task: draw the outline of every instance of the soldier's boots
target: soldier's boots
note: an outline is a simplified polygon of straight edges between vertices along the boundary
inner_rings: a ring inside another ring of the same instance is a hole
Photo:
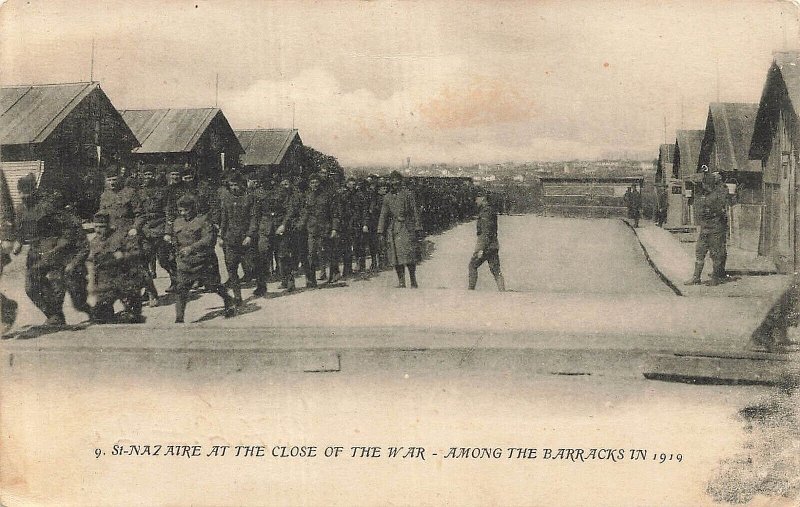
[[[240,306],[241,305],[243,301],[241,293],[241,288],[237,285],[232,289],[233,291],[233,301],[236,306]]]
[[[502,274],[498,274],[495,276],[495,280],[498,290],[498,291],[503,292],[507,289],[505,289],[505,284],[504,277]]]
[[[410,265],[407,265],[409,273],[410,283],[410,287],[413,288],[418,288],[417,280],[416,279],[416,266],[412,264],[408,264]]]
[[[237,304],[234,298],[231,297],[224,288],[225,287],[219,286],[218,294],[222,297],[224,305],[224,318],[230,318],[236,315],[236,308]]]
[[[175,306],[176,314],[175,323],[184,323],[185,310],[187,302],[188,295],[184,294],[179,294],[177,298]]]
[[[696,285],[701,283],[701,276],[702,270],[704,266],[704,261],[696,261],[695,264],[694,271],[692,279],[686,281],[683,285]]]
[[[398,278],[398,283],[396,287],[397,288],[405,288],[406,286],[404,266],[400,265],[399,266],[395,266],[396,273]]]
[[[58,312],[48,316],[44,324],[43,325],[48,327],[52,327],[65,326],[66,322],[63,312]]]
[[[255,297],[262,297],[266,296],[267,292],[267,287],[265,283],[263,281],[259,281],[253,293],[254,298]]]
[[[4,296],[5,295],[0,294],[0,324],[2,324],[0,331],[4,331],[11,327],[16,320],[18,308],[18,303],[15,301]]]
[[[358,269],[359,273],[364,273],[366,269],[366,258],[362,256],[358,258]]]

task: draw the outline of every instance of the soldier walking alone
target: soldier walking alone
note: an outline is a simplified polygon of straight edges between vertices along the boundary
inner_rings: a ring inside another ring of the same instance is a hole
[[[505,291],[505,284],[501,269],[499,256],[498,225],[497,212],[485,193],[480,193],[474,198],[478,207],[477,230],[477,242],[468,266],[468,289],[474,290],[477,283],[479,266],[484,262],[488,262],[490,270],[494,278],[499,291]]]
[[[394,170],[390,175],[390,191],[385,196],[383,202],[377,230],[379,234],[386,233],[388,263],[394,266],[398,279],[398,288],[406,288],[405,277],[405,269],[408,269],[411,288],[417,288],[416,269],[419,254],[418,240],[422,237],[423,233],[418,210],[413,194],[402,186],[402,175]]]
[[[721,174],[705,172],[702,183],[703,195],[699,196],[696,206],[699,211],[700,233],[696,245],[696,257],[693,277],[684,284],[691,285],[701,283],[701,276],[705,261],[706,254],[710,253],[714,265],[710,285],[717,285],[725,280],[727,276],[725,271],[727,230],[728,230],[727,203],[727,188],[722,181]]]

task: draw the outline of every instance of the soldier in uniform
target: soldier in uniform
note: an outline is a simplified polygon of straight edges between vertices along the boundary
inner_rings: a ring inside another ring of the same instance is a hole
[[[354,256],[358,262],[359,268],[362,272],[365,268],[364,246],[362,241],[366,203],[363,195],[357,187],[356,178],[349,177],[339,194],[342,218],[340,236],[340,250],[342,254],[343,266],[342,276],[349,276],[353,274],[352,265]]]
[[[727,189],[718,173],[704,172],[702,184],[703,193],[695,204],[699,214],[700,232],[696,245],[696,257],[693,277],[684,285],[701,284],[701,276],[705,261],[706,254],[710,253],[714,265],[710,285],[717,285],[726,279],[725,266],[727,232],[728,228],[727,207]]]
[[[505,284],[500,265],[497,218],[497,212],[485,193],[480,193],[475,200],[478,207],[477,228],[477,243],[468,267],[468,289],[474,290],[477,283],[479,266],[487,261],[499,291],[505,291]]]
[[[331,251],[332,241],[337,238],[340,220],[340,210],[337,200],[333,193],[322,188],[319,173],[309,177],[309,188],[305,194],[300,219],[300,227],[306,231],[308,248],[305,267],[307,286],[316,287],[315,271],[317,267],[323,265]],[[329,281],[334,280],[335,275],[333,272]]]
[[[258,257],[258,235],[251,235],[252,242],[246,250],[242,262],[244,274],[242,281],[246,284],[256,280],[256,260]],[[246,192],[251,195],[254,203],[258,198],[260,187],[260,182],[257,171],[250,171],[247,175]]]
[[[221,283],[218,267],[211,268],[211,260],[216,258],[214,247],[216,242],[214,227],[207,215],[197,213],[197,198],[192,194],[186,194],[177,201],[178,215],[173,226],[172,237],[176,251],[177,281],[176,323],[183,323],[185,311],[191,288],[196,284],[211,288],[223,299],[225,318],[232,317],[235,313],[235,306],[233,300]]]
[[[378,178],[377,187],[377,198],[376,202],[377,206],[377,217],[374,222],[374,228],[377,238],[379,265],[381,269],[382,269],[389,265],[386,234],[378,231],[378,224],[385,197],[389,192],[389,184],[386,178],[382,176]]]
[[[150,274],[150,280],[148,287],[149,302],[151,307],[157,306],[157,299],[158,295],[152,280],[156,276],[155,269],[156,258],[162,267],[169,274],[171,285],[174,285],[175,268],[174,263],[174,258],[171,254],[171,246],[164,239],[166,224],[166,214],[168,195],[168,189],[158,185],[156,178],[156,170],[154,166],[145,166],[141,174],[142,186],[139,192],[139,198],[141,213],[137,220],[141,237],[142,258]]]
[[[117,230],[111,227],[109,214],[97,213],[94,218],[96,234],[90,243],[88,261],[94,265],[94,275],[93,292],[97,298],[93,313],[93,320],[101,324],[114,322],[114,304],[118,299],[125,306],[122,322],[133,323],[141,323],[145,321],[142,315],[141,290],[150,280],[142,258],[142,254],[137,238],[128,234],[125,228]]]
[[[254,205],[250,230],[250,235],[257,234],[259,239],[258,250],[258,260],[257,285],[254,295],[259,297],[267,294],[266,284],[269,273],[267,269],[269,258],[273,256],[273,251],[278,259],[278,269],[281,275],[281,286],[290,291],[295,289],[294,272],[295,229],[299,211],[299,202],[288,177],[283,177],[278,187],[260,192]]]
[[[74,226],[75,220],[63,206],[58,196],[41,192],[36,187],[36,178],[32,173],[18,180],[18,189],[22,202],[17,218],[18,234],[13,251],[15,255],[19,254],[24,243],[29,245],[26,263],[27,268],[25,285],[26,293],[37,308],[41,310],[46,317],[45,325],[52,326],[64,325],[63,303],[65,294],[64,270],[77,239],[74,235]]]
[[[246,191],[244,177],[236,171],[228,179],[228,191],[221,195],[220,208],[220,220],[219,241],[224,253],[225,264],[228,276],[225,286],[233,290],[234,297],[236,304],[240,304],[242,300],[239,267],[243,262],[252,242],[252,238],[249,234],[254,200],[253,194]]]
[[[138,234],[135,222],[140,217],[142,213],[136,189],[126,186],[122,169],[114,163],[105,168],[105,189],[101,195],[98,213],[109,216],[110,226],[117,231],[125,228],[128,233],[133,236]]]
[[[81,221],[72,207],[65,207],[64,214],[64,224],[65,228],[62,233],[65,237],[69,238],[70,245],[65,251],[66,264],[64,270],[64,276],[65,288],[70,297],[73,307],[78,311],[85,313],[91,318],[92,310],[87,301],[88,297],[88,274],[86,263],[89,252],[89,242],[83,229]]]
[[[419,254],[418,247],[418,241],[422,236],[422,228],[418,211],[413,194],[402,186],[402,176],[398,171],[393,171],[390,176],[390,191],[384,198],[378,225],[379,234],[386,233],[388,262],[395,267],[398,279],[398,288],[405,287],[405,269],[408,269],[411,288],[417,288],[416,269]]]

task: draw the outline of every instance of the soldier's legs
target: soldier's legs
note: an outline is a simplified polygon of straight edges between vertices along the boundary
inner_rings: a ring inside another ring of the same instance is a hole
[[[368,234],[368,239],[370,256],[371,260],[371,270],[375,271],[380,268],[380,263],[379,265],[380,257],[379,240],[376,232],[371,230]]]
[[[340,250],[343,264],[342,273],[345,276],[352,275],[352,267],[354,244],[353,231],[344,231],[339,242],[340,243],[339,252]],[[338,257],[337,259],[337,265],[338,263]]]
[[[264,296],[267,292],[267,285],[269,274],[269,264],[273,249],[270,236],[264,234],[259,236],[257,247],[257,256],[255,264],[255,268],[256,288],[253,294],[257,297]]]
[[[702,270],[704,266],[706,254],[709,252],[709,241],[708,234],[701,231],[696,244],[695,253],[695,262],[693,276],[692,278],[684,283],[686,285],[699,284],[701,281]]]
[[[224,285],[232,289],[237,303],[241,302],[241,293],[239,271],[239,267],[242,262],[244,250],[244,248],[237,245],[231,245],[225,244],[224,251],[225,263],[228,279]]]
[[[712,284],[718,283],[725,278],[726,241],[726,231],[709,234],[709,245],[708,245],[711,258],[713,262]]]
[[[39,269],[29,269],[26,275],[26,293],[34,304],[46,315],[48,324],[64,324],[63,303],[65,295],[65,289],[63,277],[63,270],[54,269],[47,271]]]
[[[99,295],[96,303],[92,311],[92,320],[97,323],[102,324],[112,322],[114,315],[114,303],[116,299],[116,295],[112,294],[102,294],[104,295]]]
[[[313,235],[309,234],[307,238],[307,248],[306,257],[304,261],[304,265],[307,287],[316,287],[317,285],[316,273],[317,261],[318,263],[321,247],[321,238],[316,237]]]
[[[405,275],[405,266],[401,264],[395,266],[395,269],[398,280],[397,288],[406,288]]]
[[[358,264],[358,268],[359,272],[365,271],[366,267],[366,235],[360,230],[355,232],[353,243],[353,253],[356,258]]]
[[[242,261],[242,265],[244,273],[244,280],[247,282],[252,282],[256,277],[256,261],[258,254],[258,236],[252,238],[252,242],[245,250]]]
[[[85,264],[82,263],[69,272],[65,272],[64,279],[66,291],[70,296],[73,307],[78,311],[85,313],[90,314],[91,308],[87,302],[88,294],[88,287],[87,270]]]
[[[474,253],[469,262],[468,267],[468,290],[474,290],[477,284],[478,276],[478,269],[485,261],[487,259],[483,256],[479,256]]]
[[[490,250],[484,254],[489,265],[490,270],[495,280],[499,292],[505,291],[505,283],[501,268],[499,254],[499,250]]]
[[[416,264],[411,263],[406,265],[407,268],[409,273],[410,287],[413,288],[418,288],[418,286],[416,278]]]
[[[4,328],[0,328],[0,332],[4,332],[9,327],[13,325],[16,320],[18,304],[13,300],[0,293],[0,323]]]

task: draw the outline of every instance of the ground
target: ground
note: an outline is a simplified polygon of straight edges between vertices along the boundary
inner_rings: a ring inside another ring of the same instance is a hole
[[[497,294],[486,266],[481,268],[478,291],[466,291],[466,268],[474,243],[474,222],[432,238],[432,255],[419,268],[420,290],[395,289],[392,272],[333,288],[282,295],[249,301],[239,317],[222,319],[217,296],[207,294],[189,304],[186,326],[172,325],[173,306],[146,309],[146,324],[103,326],[3,341],[2,437],[3,503],[240,505],[244,504],[349,505],[404,504],[705,505],[744,498],[720,494],[720,478],[737,477],[729,465],[753,438],[747,411],[771,390],[765,387],[703,386],[647,381],[641,374],[651,352],[702,350],[741,351],[764,308],[744,298],[678,297],[651,269],[633,232],[620,221],[503,216],[500,221],[501,258],[510,293]],[[139,443],[217,445],[275,445],[360,446],[424,446],[427,460],[376,458],[192,458],[113,456],[113,446]],[[579,462],[544,460],[544,448],[624,448],[627,460]],[[529,460],[445,458],[450,447],[538,448],[538,458]],[[19,276],[2,279],[8,293],[19,300]],[[646,461],[631,461],[631,449],[647,450]],[[22,323],[35,323],[41,318],[28,308]],[[69,322],[80,322],[80,314],[69,313]],[[210,479],[195,487],[198,476]]]

